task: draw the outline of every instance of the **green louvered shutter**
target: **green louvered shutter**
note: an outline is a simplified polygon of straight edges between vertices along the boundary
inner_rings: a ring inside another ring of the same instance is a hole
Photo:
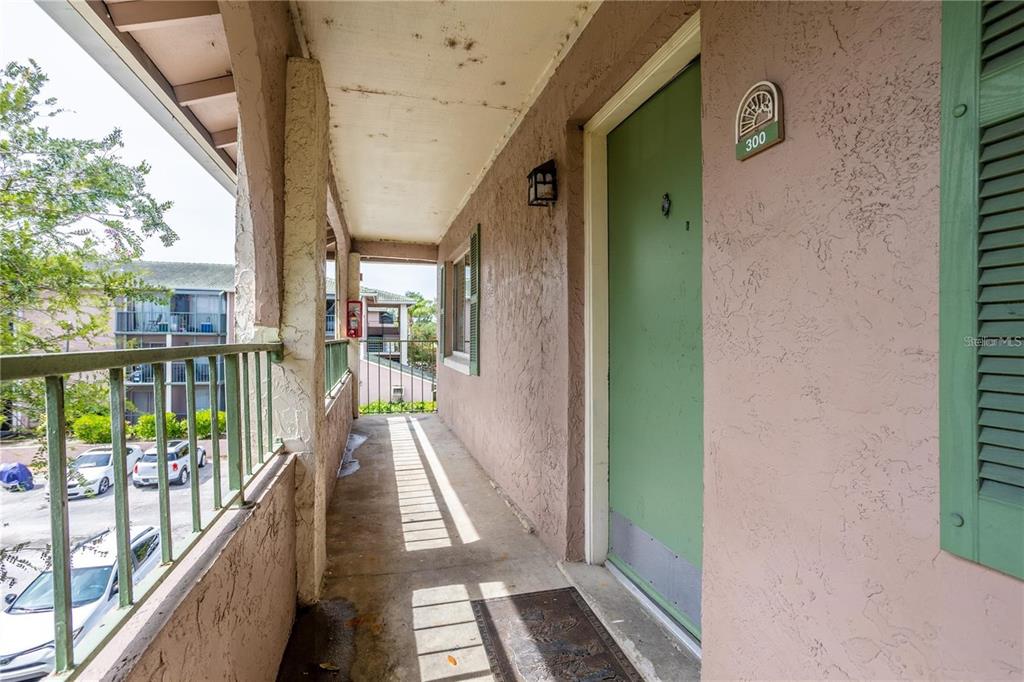
[[[478,223],[471,236],[469,256],[470,268],[470,317],[469,321],[470,327],[470,375],[480,375],[479,347],[480,301],[481,279],[480,275],[481,255],[481,248],[480,241],[481,227]]]
[[[445,311],[446,296],[445,291],[445,273],[446,265],[443,261],[438,264],[438,289],[437,293],[438,307],[437,335],[438,347],[438,365],[440,365],[445,355],[445,326],[447,322]]]
[[[1024,0],[1005,0],[998,2],[945,2],[943,21],[941,117],[942,121],[940,336],[940,419],[942,548],[1024,579]]]

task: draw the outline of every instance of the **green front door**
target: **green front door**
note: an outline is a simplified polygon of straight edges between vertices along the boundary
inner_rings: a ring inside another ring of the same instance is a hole
[[[699,638],[702,535],[703,392],[702,377],[700,68],[695,62],[608,135],[609,253],[609,445],[610,561],[658,603],[660,607]]]

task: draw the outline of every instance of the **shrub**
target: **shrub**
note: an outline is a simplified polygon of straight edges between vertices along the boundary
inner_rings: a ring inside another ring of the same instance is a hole
[[[432,401],[398,402],[390,402],[379,400],[367,404],[361,405],[359,409],[361,414],[386,414],[412,412],[432,412],[436,410],[436,403]]]
[[[155,420],[155,416],[151,414],[144,414],[139,417],[134,427],[133,432],[136,437],[145,440],[154,440],[156,436]],[[179,421],[173,413],[167,412],[165,415],[165,423],[166,435],[168,439],[176,439],[184,437],[187,433],[187,427],[183,421]]]
[[[93,414],[79,416],[72,424],[72,430],[76,438],[86,443],[94,444],[99,443],[109,443],[111,440],[111,428],[109,416]]]
[[[198,438],[208,438],[212,435],[211,410],[207,409],[196,412],[196,429]],[[226,430],[226,413],[220,410],[217,415],[218,433],[223,437]],[[186,430],[187,433],[187,422],[185,422]]]

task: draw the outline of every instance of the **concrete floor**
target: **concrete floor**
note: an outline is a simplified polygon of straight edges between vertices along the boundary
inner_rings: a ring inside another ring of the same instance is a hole
[[[328,562],[323,598],[338,603],[337,613],[357,614],[331,630],[343,629],[334,640],[334,652],[318,663],[332,674],[328,679],[377,680],[493,680],[469,600],[564,587],[570,584],[543,542],[528,532],[490,484],[486,474],[436,415],[388,415],[359,418],[353,430],[370,438],[355,454],[361,465],[356,473],[339,480],[329,507],[327,538]],[[601,613],[613,635],[627,649],[628,644],[614,626],[615,607]],[[637,667],[649,677],[667,679],[640,660]],[[607,588],[620,600],[625,590],[611,581]]]
[[[328,564],[323,598],[351,601],[358,615],[354,621],[356,658],[350,672],[352,680],[491,680],[488,664],[469,600],[567,586],[567,582],[541,540],[528,533],[490,485],[487,477],[453,434],[434,415],[362,416],[353,427],[370,438],[356,453],[360,470],[338,481],[328,513]]]

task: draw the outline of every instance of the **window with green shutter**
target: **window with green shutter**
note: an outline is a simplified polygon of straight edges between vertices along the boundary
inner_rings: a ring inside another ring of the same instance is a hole
[[[444,364],[465,374],[480,375],[480,353],[479,340],[480,334],[481,266],[480,236],[481,228],[478,223],[470,237],[469,242],[456,256],[454,260],[439,266],[439,286],[440,316],[439,333],[443,335],[440,346]],[[449,281],[450,291],[445,286]]]
[[[1024,0],[1004,0],[996,2],[944,2],[942,21],[940,371],[941,545],[948,551],[1024,579]]]
[[[479,339],[480,335],[480,301],[481,279],[480,275],[481,253],[481,227],[478,223],[471,237],[470,248],[468,256],[470,273],[469,279],[470,283],[469,292],[470,309],[469,318],[469,343],[470,375],[480,375]]]
[[[438,351],[442,360],[447,353],[445,327],[447,323],[446,308],[446,279],[445,275],[446,263],[442,261],[438,265],[438,322],[437,326],[438,344]]]

